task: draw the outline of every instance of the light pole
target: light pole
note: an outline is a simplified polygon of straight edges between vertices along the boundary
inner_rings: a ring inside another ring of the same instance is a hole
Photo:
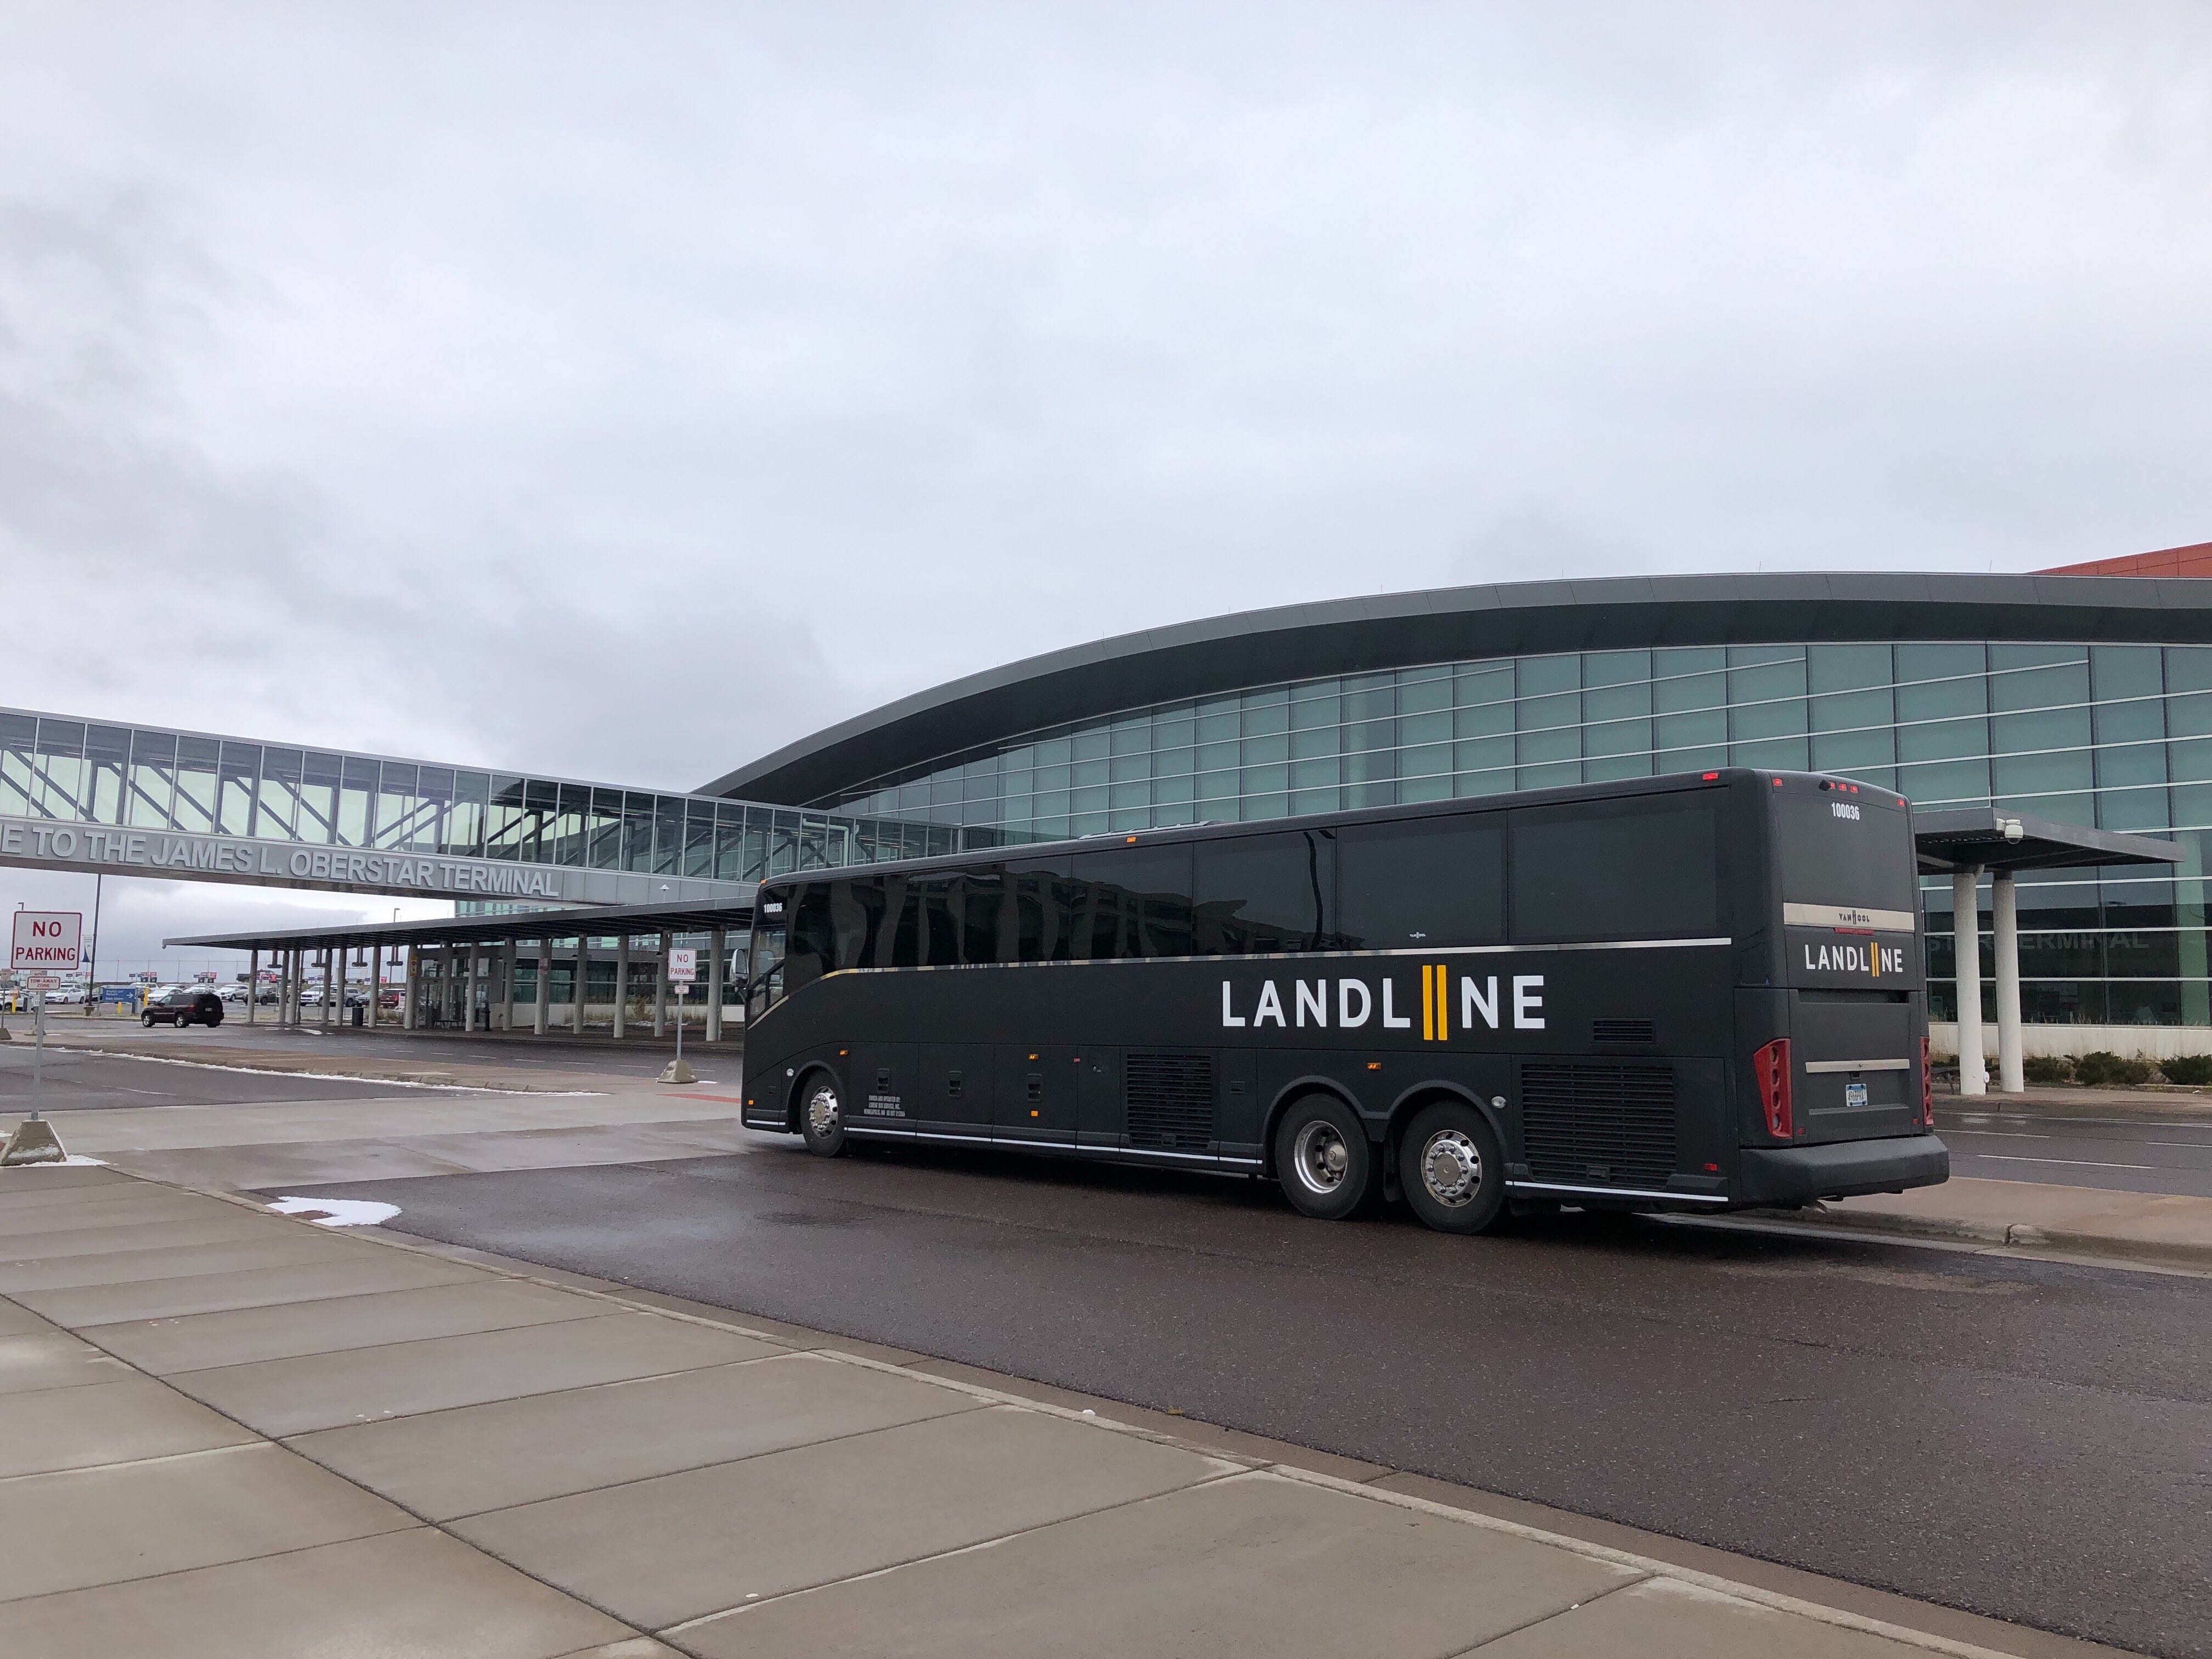
[[[90,1018],[94,1006],[91,999],[97,994],[96,956],[104,880],[104,872],[97,872],[95,876],[95,900],[92,936],[85,975],[87,1000],[82,1006],[82,1017]]]

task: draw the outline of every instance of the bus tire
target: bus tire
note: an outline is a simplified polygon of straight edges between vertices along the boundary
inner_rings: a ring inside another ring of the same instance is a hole
[[[846,1150],[847,1138],[842,1120],[842,1103],[834,1079],[819,1073],[804,1086],[799,1113],[799,1127],[807,1149],[819,1156],[836,1157]]]
[[[1485,1231],[1497,1225],[1505,1212],[1504,1170],[1502,1152],[1492,1128],[1477,1109],[1461,1101],[1443,1101],[1422,1109],[1407,1125],[1399,1142],[1399,1182],[1410,1207],[1425,1224],[1439,1231],[1469,1234]]]
[[[1280,1119],[1274,1139],[1275,1168],[1279,1184],[1294,1207],[1310,1218],[1330,1220],[1347,1219],[1372,1208],[1381,1196],[1382,1164],[1358,1116],[1340,1099],[1316,1093],[1293,1102]]]

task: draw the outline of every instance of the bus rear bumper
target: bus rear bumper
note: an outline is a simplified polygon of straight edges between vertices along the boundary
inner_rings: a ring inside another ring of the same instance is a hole
[[[1738,1201],[1749,1206],[1794,1204],[1937,1184],[1949,1178],[1948,1150],[1936,1134],[1923,1134],[1796,1147],[1741,1149]]]

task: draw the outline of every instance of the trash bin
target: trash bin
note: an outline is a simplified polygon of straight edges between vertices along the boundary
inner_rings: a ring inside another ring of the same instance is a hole
[[[356,1027],[363,1026],[365,1009],[362,1005],[356,1005],[350,1009],[351,1023]]]

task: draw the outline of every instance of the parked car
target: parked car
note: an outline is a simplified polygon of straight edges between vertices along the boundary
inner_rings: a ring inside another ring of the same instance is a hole
[[[211,1028],[221,1025],[225,1016],[222,997],[205,987],[188,986],[168,988],[149,1000],[142,1013],[142,1021],[148,1028],[161,1023],[178,1027],[201,1023]]]
[[[217,994],[222,1001],[227,1004],[234,1002],[244,1003],[250,994],[248,987],[243,984],[225,984],[218,988]]]

